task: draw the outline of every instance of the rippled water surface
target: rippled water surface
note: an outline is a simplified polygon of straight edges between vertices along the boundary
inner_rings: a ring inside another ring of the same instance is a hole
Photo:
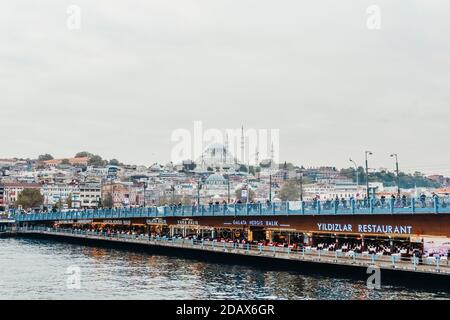
[[[443,299],[450,299],[450,293],[429,291],[420,291],[397,287],[384,287],[380,290],[368,290],[364,283],[352,280],[304,275],[293,272],[257,270],[244,266],[223,265],[181,258],[130,252],[119,250],[82,246],[46,240],[38,240],[14,238],[0,240],[0,298],[5,299]],[[68,268],[75,266],[80,268],[80,288],[68,287]]]

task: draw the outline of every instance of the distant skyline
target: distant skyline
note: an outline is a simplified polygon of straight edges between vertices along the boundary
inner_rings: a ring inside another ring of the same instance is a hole
[[[406,2],[352,0],[341,3],[329,0],[308,1],[226,0],[147,0],[111,1],[107,4],[82,0],[32,3],[22,0],[4,3],[0,12],[0,60],[1,76],[0,115],[1,119],[0,158],[33,158],[47,152],[58,158],[69,157],[80,151],[88,151],[109,159],[115,158],[125,163],[147,165],[169,162],[173,145],[171,133],[180,128],[192,130],[194,121],[201,120],[206,128],[235,128],[280,129],[280,160],[306,166],[322,166],[351,167],[350,157],[364,167],[364,150],[372,151],[369,167],[395,169],[395,161],[388,155],[398,152],[401,171],[450,175],[450,152],[447,135],[450,116],[450,3],[433,0],[414,0]],[[68,6],[73,4],[81,8],[81,30],[69,30],[66,25]],[[381,30],[368,30],[366,8],[373,4],[380,6]]]

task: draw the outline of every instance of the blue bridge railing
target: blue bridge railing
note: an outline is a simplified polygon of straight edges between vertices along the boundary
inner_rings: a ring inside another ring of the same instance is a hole
[[[381,199],[359,200],[303,201],[293,201],[273,203],[224,204],[216,204],[196,206],[175,205],[169,206],[137,208],[93,209],[74,211],[63,211],[43,213],[13,213],[12,217],[18,222],[47,221],[74,220],[107,219],[140,218],[173,217],[225,216],[260,216],[283,215],[310,215],[377,214],[443,214],[450,213],[446,200],[437,197],[426,199],[403,199],[397,200],[393,199],[385,200]]]

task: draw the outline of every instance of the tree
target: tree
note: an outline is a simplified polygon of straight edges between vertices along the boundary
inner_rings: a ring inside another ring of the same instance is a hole
[[[106,192],[104,199],[103,198],[102,203],[103,207],[110,208],[112,208],[114,204],[113,202],[113,198],[111,193],[109,191],[107,194]]]
[[[98,199],[97,206],[98,208],[102,208],[103,206],[102,198],[101,197]]]
[[[112,159],[109,161],[109,165],[119,166],[122,164],[116,159]]]
[[[71,164],[69,160],[70,159],[63,159],[61,162],[62,165],[70,165]]]
[[[282,169],[290,171],[294,170],[295,166],[291,163],[284,162],[284,164],[280,164],[278,165],[279,169]]]
[[[238,171],[243,172],[248,172],[248,169],[246,165],[241,164],[239,167]]]
[[[44,155],[39,155],[38,157],[38,161],[43,161],[52,160],[54,159],[52,155],[48,154],[42,154]]]
[[[279,193],[279,196],[281,200],[286,201],[292,201],[299,200],[300,198],[300,187],[297,182],[298,181],[292,180],[291,180],[284,183]]]
[[[92,154],[86,151],[81,151],[83,152],[79,152],[75,155],[75,159],[76,158],[91,157],[92,155]]]
[[[44,198],[39,189],[36,189],[26,188],[19,194],[17,200],[15,204],[17,206],[21,206],[25,209],[35,208],[40,206],[44,203]]]
[[[68,208],[72,208],[72,203],[73,205],[72,200],[72,194],[70,193],[67,198],[66,201],[67,206],[68,204]]]
[[[408,189],[416,187],[414,186],[420,187],[435,188],[440,186],[438,182],[432,180],[425,177],[423,173],[417,171],[412,174],[408,174],[403,172],[399,172],[399,178],[400,188],[404,188]],[[392,187],[397,185],[397,178],[395,173],[383,170],[383,171],[372,173],[369,174],[369,182],[382,182],[384,186]],[[348,168],[339,170],[341,175],[351,179],[356,183],[356,172],[354,168]],[[360,167],[358,169],[359,184],[366,184],[366,174],[364,168]]]
[[[99,167],[103,166],[107,164],[107,161],[103,160],[101,156],[97,155],[92,155],[89,159],[88,164],[94,166],[99,166]]]
[[[238,189],[237,191],[236,189],[235,195],[237,200],[241,200],[242,202],[246,202],[247,200],[247,199],[242,197],[242,189]],[[255,192],[251,189],[250,189],[248,194],[249,198],[248,200],[251,201],[255,198]]]

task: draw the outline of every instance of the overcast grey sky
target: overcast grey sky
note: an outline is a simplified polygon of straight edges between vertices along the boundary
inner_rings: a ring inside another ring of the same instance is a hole
[[[444,0],[364,1],[232,0],[52,1],[13,0],[2,4],[0,11],[0,86],[1,142],[0,157],[34,157],[47,151],[57,157],[68,157],[85,150],[129,163],[146,164],[169,161],[174,143],[170,141],[171,133],[178,128],[193,129],[194,120],[201,120],[205,128],[220,129],[246,127],[280,130],[280,158],[297,164],[350,166],[349,156],[362,165],[365,149],[372,150],[371,167],[394,167],[389,153],[398,152],[401,169],[450,174],[450,150],[448,142],[450,106],[450,2]],[[69,30],[66,25],[67,7],[72,4],[81,7],[81,30]],[[369,30],[366,25],[368,6],[374,4],[381,8],[381,30]]]

